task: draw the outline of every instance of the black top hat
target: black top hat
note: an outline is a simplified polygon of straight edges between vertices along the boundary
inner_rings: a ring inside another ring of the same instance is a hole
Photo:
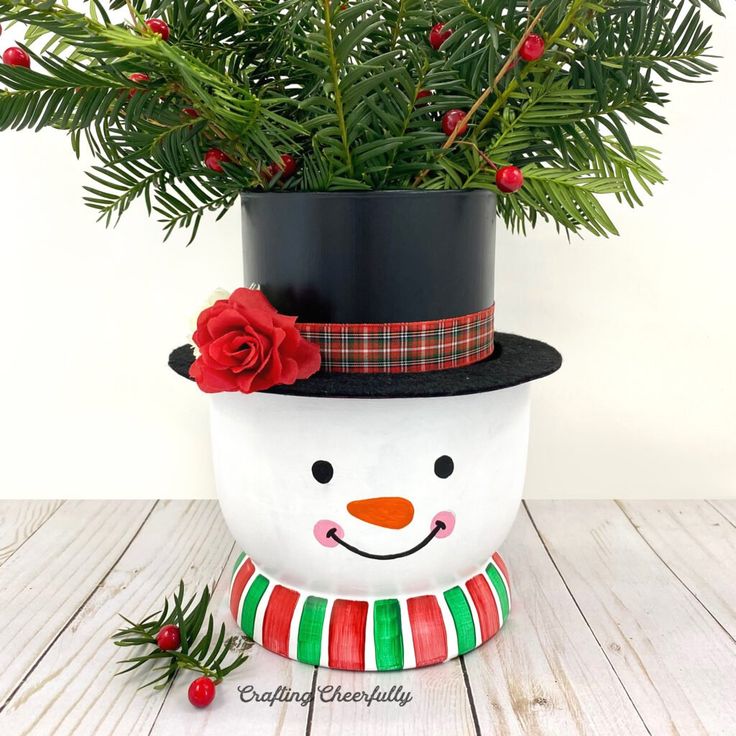
[[[323,370],[307,379],[268,388],[268,392],[299,396],[384,398],[458,395],[498,390],[546,376],[560,368],[561,356],[554,348],[538,340],[493,331],[494,283],[495,195],[488,191],[422,191],[307,193],[244,193],[242,199],[245,283],[256,283],[279,313],[297,316],[301,335],[320,346]],[[186,378],[195,358],[192,346],[183,346],[170,353],[169,366]]]

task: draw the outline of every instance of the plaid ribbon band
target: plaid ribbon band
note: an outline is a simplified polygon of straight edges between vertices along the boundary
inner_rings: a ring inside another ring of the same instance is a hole
[[[482,311],[458,317],[431,321],[392,323],[296,323],[304,338],[319,345],[322,356],[322,369],[329,372],[348,373],[395,373],[422,372],[460,367],[483,360],[492,354],[494,345],[494,305]]]

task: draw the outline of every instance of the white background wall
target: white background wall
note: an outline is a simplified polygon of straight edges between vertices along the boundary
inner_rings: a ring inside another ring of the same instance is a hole
[[[525,238],[499,232],[497,258],[497,327],[544,339],[559,347],[566,361],[560,373],[535,385],[527,497],[720,497],[736,495],[736,266],[733,99],[736,82],[736,13],[726,21],[716,20],[715,48],[726,57],[714,84],[675,87],[668,113],[671,124],[664,136],[638,135],[638,142],[651,142],[661,148],[668,182],[643,211],[611,206],[621,238],[568,240],[543,227]],[[81,203],[84,166],[75,160],[62,133],[1,133],[0,149],[0,497],[209,497],[214,495],[209,456],[206,397],[166,368],[167,351],[187,338],[189,318],[213,288],[238,286],[240,266],[239,212],[203,226],[199,240],[187,249],[183,236],[163,245],[157,225],[139,211],[128,216],[116,230],[106,230]]]

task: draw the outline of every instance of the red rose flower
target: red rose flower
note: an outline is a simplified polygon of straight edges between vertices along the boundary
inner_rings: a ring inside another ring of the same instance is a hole
[[[295,325],[297,318],[279,314],[260,290],[239,288],[227,299],[219,300],[200,314],[193,340],[201,352],[190,368],[190,375],[204,392],[240,391],[246,393],[267,389],[278,384],[292,384],[298,379],[308,378],[319,370],[321,363],[319,347],[303,338]]]

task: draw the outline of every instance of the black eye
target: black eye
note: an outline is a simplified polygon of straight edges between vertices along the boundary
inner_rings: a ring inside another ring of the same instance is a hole
[[[444,479],[449,477],[454,472],[454,463],[451,457],[444,455],[436,459],[434,466],[434,473],[440,478]]]
[[[330,462],[322,460],[317,460],[312,466],[312,475],[319,483],[324,484],[329,483],[333,476],[334,470]]]

